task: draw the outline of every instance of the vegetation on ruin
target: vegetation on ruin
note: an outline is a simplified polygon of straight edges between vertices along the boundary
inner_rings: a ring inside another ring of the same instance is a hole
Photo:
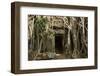
[[[56,16],[50,16],[34,15],[28,15],[28,56],[29,60],[41,60],[48,59],[46,60],[51,59],[68,59],[83,58],[87,58],[88,56],[88,41],[87,43],[88,39],[88,18],[86,17],[78,17]],[[60,42],[59,38],[62,39]],[[62,48],[59,49],[59,47],[61,47],[62,45]],[[55,44],[59,43],[59,45],[57,45]],[[57,40],[58,38],[58,42]]]

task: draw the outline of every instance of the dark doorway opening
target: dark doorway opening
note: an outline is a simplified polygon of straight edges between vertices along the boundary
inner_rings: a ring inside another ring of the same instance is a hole
[[[59,34],[58,34],[56,35],[55,36],[55,49],[56,53],[63,53],[63,35]]]

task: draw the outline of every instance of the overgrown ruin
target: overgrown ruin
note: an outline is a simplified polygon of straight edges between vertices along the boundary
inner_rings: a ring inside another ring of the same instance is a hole
[[[35,15],[28,15],[28,60],[41,60],[58,59],[70,59],[83,58],[87,58],[88,56],[88,41],[87,43],[88,39],[88,18],[86,17],[80,17],[64,16],[51,16]]]

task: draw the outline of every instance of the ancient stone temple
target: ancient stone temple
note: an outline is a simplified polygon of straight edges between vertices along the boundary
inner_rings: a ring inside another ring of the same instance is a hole
[[[32,53],[33,59],[42,59],[41,57],[39,58],[38,55],[42,54],[45,60],[45,58],[47,59],[51,58],[55,59],[60,58],[79,58],[81,54],[81,52],[85,52],[86,53],[85,56],[87,55],[87,42],[86,43],[87,39],[87,18],[83,17],[75,17],[59,16],[47,16],[33,15],[29,15],[28,28],[28,37],[29,41],[28,39],[29,50],[30,50],[35,53],[36,51],[36,55],[34,55],[34,57]],[[84,41],[85,39],[85,43],[84,45]],[[81,38],[85,37],[84,38],[84,39]],[[85,49],[86,51],[84,51]],[[59,53],[59,57],[58,55]]]
[[[55,33],[55,51],[58,53],[62,53],[64,50],[64,33],[65,35],[64,26],[64,22],[62,18],[63,17],[53,17],[53,22],[52,20],[53,24],[52,26]]]

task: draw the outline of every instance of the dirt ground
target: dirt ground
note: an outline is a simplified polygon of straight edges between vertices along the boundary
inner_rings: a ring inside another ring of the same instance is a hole
[[[48,53],[41,53],[37,54],[37,55],[36,57],[36,52],[30,51],[32,52],[29,52],[28,60],[47,60],[60,59],[67,59],[66,55],[63,53],[59,54],[61,53],[55,53],[55,55],[54,56],[50,58],[48,55]]]

